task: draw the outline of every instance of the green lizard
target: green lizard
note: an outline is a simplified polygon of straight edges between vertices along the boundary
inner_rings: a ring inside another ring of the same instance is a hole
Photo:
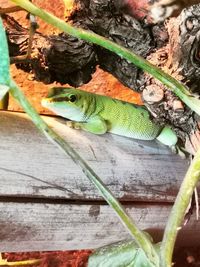
[[[64,88],[56,87],[51,89],[48,96],[42,100],[42,105],[57,114],[70,120],[71,127],[78,129],[82,129],[95,134],[102,134],[109,132],[119,135],[142,140],[152,140],[156,139],[168,146],[175,147],[177,140],[177,135],[169,126],[162,127],[154,123],[150,118],[149,112],[144,107],[125,102],[108,97],[87,92],[73,88]]]

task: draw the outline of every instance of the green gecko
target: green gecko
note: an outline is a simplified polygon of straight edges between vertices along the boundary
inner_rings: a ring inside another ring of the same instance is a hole
[[[149,113],[145,107],[139,106],[118,100],[105,96],[95,94],[73,88],[69,88],[53,87],[50,91],[47,97],[42,100],[42,105],[58,115],[70,120],[70,126],[77,129],[81,129],[96,134],[103,134],[107,132],[141,140],[152,140],[156,139],[168,146],[174,148],[177,142],[177,135],[169,126],[162,127],[152,121]]]

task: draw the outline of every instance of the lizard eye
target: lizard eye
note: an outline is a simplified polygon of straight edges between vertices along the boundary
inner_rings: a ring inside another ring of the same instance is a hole
[[[77,98],[75,94],[74,96],[73,94],[69,96],[70,103],[71,102],[75,102]]]

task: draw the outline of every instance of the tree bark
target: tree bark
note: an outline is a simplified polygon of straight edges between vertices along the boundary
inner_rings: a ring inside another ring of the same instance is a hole
[[[167,18],[171,16],[178,16],[183,9],[184,8],[189,7],[196,4],[200,3],[200,0],[159,0],[150,8],[151,10],[151,14],[154,21],[155,22],[159,22],[163,21]]]

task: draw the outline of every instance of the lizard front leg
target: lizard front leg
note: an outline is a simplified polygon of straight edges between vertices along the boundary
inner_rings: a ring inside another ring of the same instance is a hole
[[[82,122],[68,121],[67,124],[70,127],[76,129],[81,129],[90,132],[94,134],[103,134],[107,132],[108,130],[108,128],[105,120],[100,117],[97,116],[90,119],[86,122]]]

